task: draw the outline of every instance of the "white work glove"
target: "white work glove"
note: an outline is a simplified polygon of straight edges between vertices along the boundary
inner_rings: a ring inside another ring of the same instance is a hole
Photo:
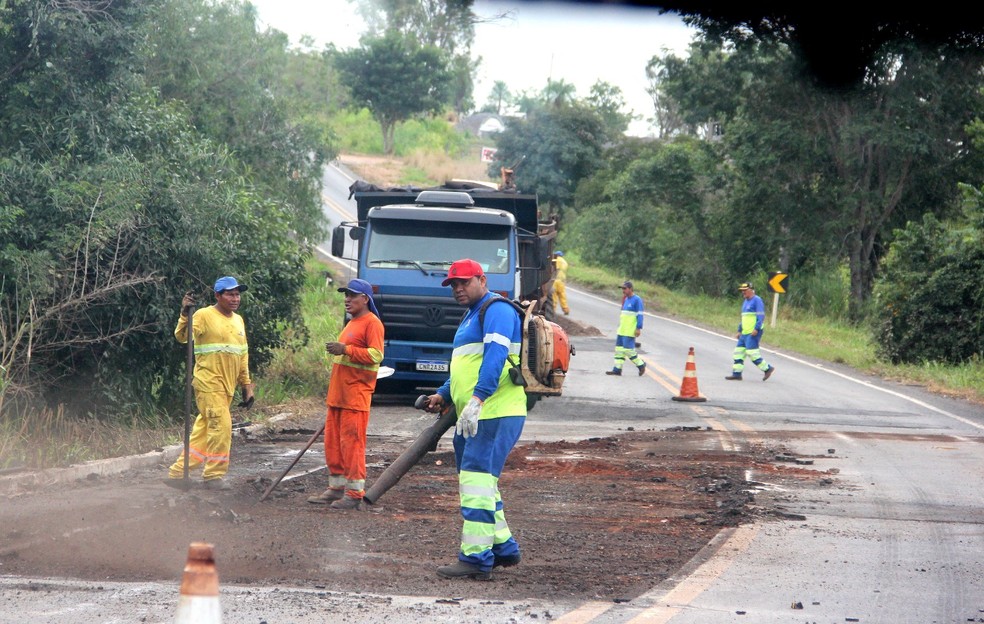
[[[465,438],[471,437],[477,435],[479,417],[482,409],[482,403],[478,398],[473,396],[469,401],[459,416],[456,426],[456,433]]]

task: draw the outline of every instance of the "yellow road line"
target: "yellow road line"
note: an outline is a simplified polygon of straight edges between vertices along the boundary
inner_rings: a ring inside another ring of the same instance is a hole
[[[323,203],[328,205],[346,221],[354,221],[355,217],[347,210],[345,208],[322,193],[321,196]]]
[[[676,396],[682,388],[682,378],[672,373],[657,363],[645,358],[641,358],[647,363],[647,374],[670,392],[672,396]],[[652,372],[654,369],[662,375],[663,379]],[[701,392],[699,396],[704,396]]]
[[[610,610],[615,604],[609,601],[591,601],[584,604],[574,610],[563,615],[558,618],[553,620],[556,624],[584,624],[591,621],[596,617]]]
[[[680,380],[667,371],[656,363],[646,358],[641,358],[647,365],[646,375],[653,379],[662,386],[674,396],[678,393]],[[653,371],[654,368],[664,375],[670,382],[674,381],[678,384],[676,388],[670,383],[666,381],[661,377],[656,375]]]
[[[658,598],[659,604],[649,608],[630,620],[628,624],[658,624],[665,623],[682,610],[687,607],[717,579],[721,574],[727,570],[738,556],[748,549],[758,531],[756,525],[743,525],[736,528],[717,552],[673,588]]]

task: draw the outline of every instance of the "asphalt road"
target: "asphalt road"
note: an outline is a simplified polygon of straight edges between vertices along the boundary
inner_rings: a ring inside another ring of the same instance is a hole
[[[576,350],[563,397],[543,400],[531,413],[523,436],[526,441],[589,438],[619,431],[688,426],[712,427],[723,453],[749,441],[769,447],[782,447],[815,462],[805,468],[832,473],[843,487],[820,491],[785,490],[768,482],[767,472],[749,474],[748,480],[760,483],[760,494],[784,501],[786,511],[803,516],[803,521],[765,522],[724,529],[702,554],[673,577],[631,603],[589,602],[572,606],[555,596],[536,596],[527,601],[538,613],[549,612],[553,622],[594,624],[651,622],[693,623],[984,622],[984,408],[866,376],[849,369],[770,349],[766,330],[763,353],[777,371],[767,383],[750,367],[743,382],[726,381],[734,338],[647,312],[640,351],[649,366],[646,376],[607,377],[602,373],[611,367],[619,292],[614,283],[609,300],[569,287],[572,318],[602,330],[604,337],[573,337]],[[164,622],[173,610],[176,588],[144,583],[114,584],[0,576],[0,622]],[[518,622],[541,621],[514,604],[498,604],[490,594],[487,601],[466,601],[452,605],[435,604],[434,597],[382,597],[345,621]],[[304,592],[281,592],[276,587],[222,587],[226,621],[250,621],[248,604],[278,609],[280,622],[333,621],[324,601],[313,609]],[[413,435],[422,423],[399,399],[375,405],[369,435]],[[706,403],[676,403],[689,348],[694,347],[699,389]],[[345,595],[327,597],[342,606]],[[740,300],[735,296],[736,324]]]
[[[787,511],[805,516],[806,521],[746,526],[722,532],[718,550],[667,585],[628,605],[587,605],[559,619],[563,622],[672,622],[676,624],[719,622],[984,622],[984,495],[984,411],[981,407],[861,375],[852,370],[769,349],[767,330],[763,352],[777,370],[767,383],[748,368],[744,382],[725,381],[735,339],[654,314],[646,315],[641,352],[649,367],[646,379],[603,377],[602,372],[610,366],[610,354],[595,343],[607,342],[611,350],[617,305],[569,287],[572,315],[606,331],[605,340],[579,341],[569,389],[558,403],[540,405],[530,433],[547,432],[553,419],[572,419],[595,428],[606,422],[634,421],[636,426],[682,424],[709,426],[720,432],[721,449],[731,448],[733,433],[812,458],[817,471],[833,470],[849,488],[817,494],[773,491],[772,495],[788,498]],[[681,404],[669,400],[678,392],[688,350],[694,346],[699,387],[708,402]],[[594,419],[577,409],[557,409],[569,402],[582,406],[595,404]],[[736,324],[740,301],[735,295]]]

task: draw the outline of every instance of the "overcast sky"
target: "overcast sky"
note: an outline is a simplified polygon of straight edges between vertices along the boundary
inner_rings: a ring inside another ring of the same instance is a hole
[[[526,90],[541,90],[548,79],[563,80],[576,86],[578,96],[586,97],[595,81],[603,80],[621,88],[627,104],[636,114],[651,118],[651,103],[646,91],[645,65],[650,58],[666,49],[678,55],[684,55],[694,33],[674,14],[661,15],[654,9],[578,3],[526,2],[511,0],[476,0],[474,12],[484,18],[509,12],[509,18],[477,26],[473,54],[482,56],[475,87],[476,108],[484,104],[494,81],[504,81],[514,94]],[[330,42],[342,50],[356,46],[365,28],[349,0],[250,0],[257,8],[261,24],[284,31],[296,44],[304,34],[312,36],[319,48]],[[646,122],[635,122],[630,129],[631,134],[647,134]]]

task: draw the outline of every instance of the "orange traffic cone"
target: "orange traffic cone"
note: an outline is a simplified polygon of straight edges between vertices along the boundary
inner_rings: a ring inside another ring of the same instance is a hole
[[[679,395],[671,398],[675,401],[696,402],[705,402],[707,399],[699,393],[697,379],[695,361],[694,348],[690,347],[684,374]]]
[[[218,574],[215,565],[212,544],[197,542],[190,544],[180,590],[180,597],[175,624],[221,624],[221,611],[218,594],[219,586]]]

